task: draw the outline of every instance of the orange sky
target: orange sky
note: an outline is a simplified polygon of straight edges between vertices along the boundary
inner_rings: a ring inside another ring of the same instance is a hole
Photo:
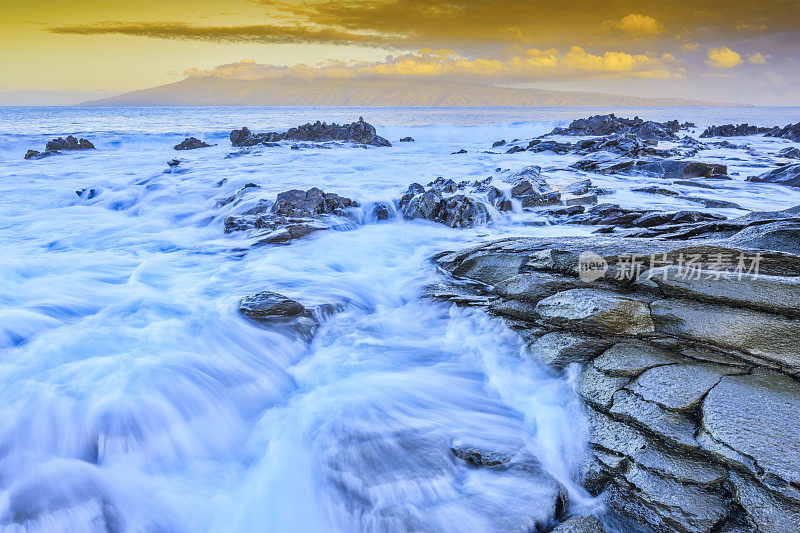
[[[800,105],[800,75],[794,62],[800,50],[800,2],[795,0],[747,1],[623,1],[463,0],[417,2],[409,0],[326,0],[294,2],[238,0],[129,0],[123,3],[94,0],[5,1],[0,22],[0,47],[0,103],[21,95],[38,95],[40,91],[63,91],[72,98],[104,91],[123,92],[180,80],[187,75],[247,78],[291,76],[418,76],[476,81],[507,85],[610,92],[646,96],[669,96],[775,105]]]

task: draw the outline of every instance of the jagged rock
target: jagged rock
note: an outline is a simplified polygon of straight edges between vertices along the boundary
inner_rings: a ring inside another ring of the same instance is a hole
[[[794,124],[790,124],[782,128],[777,127],[773,128],[768,132],[766,134],[767,137],[776,137],[790,140],[794,142],[800,142],[800,122]]]
[[[437,219],[440,222],[452,228],[466,228],[484,224],[488,222],[490,217],[487,209],[483,204],[465,195],[460,194],[443,199]]]
[[[327,193],[317,188],[312,188],[306,191],[298,190],[290,190],[279,193],[270,211],[278,215],[296,217],[311,217],[326,214],[344,215],[347,208],[359,206],[357,202],[333,193]]]
[[[708,178],[727,174],[727,165],[705,163],[696,161],[681,161],[662,159],[661,160],[643,161],[637,161],[633,167],[632,171],[654,176],[659,178],[670,179]]]
[[[800,433],[793,422],[800,419],[800,382],[785,375],[767,370],[759,369],[748,375],[725,376],[708,394],[702,404],[702,425],[708,436],[702,443],[703,447],[722,461],[748,470],[762,483],[773,491],[793,498],[796,504],[800,503]]]
[[[546,298],[537,304],[536,311],[544,322],[560,327],[589,333],[631,335],[653,331],[653,324],[647,304],[639,300],[622,296],[612,292],[593,289],[571,289]]]
[[[485,203],[493,204],[501,210],[505,209],[503,194],[495,187],[490,185],[491,178],[473,183],[466,181],[460,183],[440,177],[428,184],[428,189],[416,183],[411,184],[399,201],[398,206],[406,219],[425,219],[441,223],[454,228],[465,228],[488,223],[492,219]]]
[[[555,128],[550,134],[591,136],[606,135],[617,133],[632,134],[642,139],[663,140],[673,140],[677,138],[675,134],[680,127],[677,121],[671,121],[664,123],[660,123],[649,121],[644,121],[637,116],[632,119],[617,117],[613,114],[607,115],[597,115],[587,118],[575,120],[566,128]]]
[[[584,363],[589,361],[611,345],[613,341],[606,339],[584,335],[565,332],[550,332],[539,338],[529,346],[530,353],[533,358],[544,365],[561,368],[575,362]]]
[[[582,195],[587,194],[592,186],[592,183],[590,179],[584,179],[572,183],[568,185],[565,189],[566,193],[577,195]]]
[[[800,163],[783,166],[773,170],[769,171],[757,176],[748,177],[746,181],[754,182],[771,183],[794,187],[800,187]]]
[[[400,142],[414,142],[414,140],[412,137],[408,136],[400,139]]]
[[[354,122],[348,125],[328,124],[319,121],[302,125],[282,133],[273,132],[254,134],[247,128],[232,131],[230,135],[232,146],[239,147],[244,147],[277,142],[284,140],[319,142],[334,141],[345,141],[360,144],[379,146],[391,146],[390,142],[382,137],[378,136],[375,129],[371,124],[364,122],[363,118],[359,118],[359,122]]]
[[[614,174],[623,173],[631,170],[637,160],[627,156],[621,156],[612,152],[600,151],[584,157],[570,166],[579,170],[601,173],[602,174]]]
[[[69,134],[65,139],[60,137],[52,140],[47,143],[46,148],[47,152],[52,152],[74,150],[80,150],[95,149],[94,145],[88,140],[83,138],[79,139]]]
[[[505,139],[503,139],[494,142],[491,147],[494,148],[496,148],[505,145],[506,143]]]
[[[788,147],[781,150],[776,154],[779,157],[795,159],[800,159],[800,149],[796,147],[792,146],[793,147]]]
[[[551,533],[605,533],[605,530],[601,522],[596,518],[589,516],[574,516],[569,518],[557,526]]]
[[[550,151],[557,154],[565,154],[569,152],[573,149],[573,145],[569,143],[562,143],[550,140],[545,141],[540,139],[535,139],[528,144],[527,149],[529,151],[539,152]]]
[[[185,139],[185,140],[174,146],[174,150],[189,150],[207,147],[211,147],[212,145],[206,143],[194,137],[190,137]]]
[[[800,320],[785,317],[742,308],[734,308],[686,300],[657,300],[650,305],[656,331],[734,349],[784,366],[791,372],[800,372]]]
[[[455,152],[452,152],[451,155],[462,154],[468,153],[466,149],[461,149]]]
[[[168,167],[173,168],[179,166],[181,163],[181,161],[177,159],[172,159],[167,162]]]
[[[768,133],[776,129],[777,128],[760,127],[750,125],[746,123],[736,125],[732,124],[728,124],[717,126],[711,126],[705,129],[700,135],[701,138],[718,137],[728,137],[747,136]]]

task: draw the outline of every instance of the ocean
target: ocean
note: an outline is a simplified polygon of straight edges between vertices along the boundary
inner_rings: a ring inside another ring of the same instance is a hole
[[[431,255],[507,236],[589,235],[593,227],[550,224],[536,213],[506,212],[486,226],[458,230],[427,221],[373,220],[368,215],[370,205],[397,200],[412,182],[425,184],[440,176],[459,181],[501,177],[529,165],[539,165],[551,184],[562,187],[580,177],[568,168],[577,156],[489,149],[495,140],[530,139],[584,116],[612,111],[620,116],[696,122],[695,138],[706,125],[734,122],[769,126],[800,122],[800,108],[270,108],[244,107],[180,108],[0,107],[0,525],[10,531],[506,531],[528,521],[525,502],[537,498],[537,487],[524,478],[464,466],[450,455],[451,440],[464,437],[493,442],[518,442],[569,490],[572,512],[610,518],[602,501],[587,494],[575,479],[586,456],[586,423],[574,389],[574,369],[559,374],[529,358],[525,342],[496,317],[420,297],[425,287],[439,279]],[[254,246],[248,235],[224,234],[223,220],[285,190],[314,187],[359,200],[351,231],[321,231],[285,246]],[[692,190],[694,196],[733,201],[744,209],[706,209],[730,217],[752,210],[779,210],[800,204],[800,190],[744,180],[775,166],[767,155],[793,143],[757,136],[731,140],[752,146],[750,155],[724,147],[704,153],[702,160],[727,163],[732,178],[724,190]],[[230,158],[229,131],[246,126],[255,131],[280,131],[309,121],[352,122],[363,116],[393,147],[264,148]],[[267,289],[311,305],[334,302],[346,307],[323,324],[311,343],[252,325],[236,312],[240,298]],[[630,191],[657,179],[591,175],[594,184],[613,192],[602,201],[663,209],[699,208],[687,200]],[[26,149],[41,150],[49,139],[70,134],[90,139],[98,149],[24,161]],[[191,135],[215,146],[178,153],[171,147]],[[220,204],[248,183],[257,184],[241,203]],[[170,172],[166,161],[178,157],[182,163]],[[95,197],[75,193],[95,188]]]

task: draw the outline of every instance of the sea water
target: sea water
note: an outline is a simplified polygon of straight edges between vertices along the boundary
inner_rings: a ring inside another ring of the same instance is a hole
[[[502,531],[525,520],[525,499],[536,498],[536,488],[488,469],[472,469],[449,453],[452,438],[466,437],[494,443],[520,442],[569,490],[571,513],[605,515],[603,500],[590,497],[575,481],[586,456],[586,425],[571,375],[536,365],[518,335],[482,312],[421,298],[424,287],[438,279],[431,255],[507,236],[589,235],[592,227],[539,225],[545,220],[520,213],[503,214],[488,226],[457,230],[427,221],[371,221],[364,215],[352,231],[322,231],[284,246],[252,247],[246,235],[225,235],[222,220],[286,189],[315,187],[359,200],[364,205],[398,198],[412,181],[424,184],[441,175],[458,181],[498,177],[536,163],[555,187],[582,177],[567,168],[577,157],[547,153],[486,153],[494,140],[529,139],[599,111],[659,120],[694,121],[699,128],[716,123],[786,124],[800,120],[800,108],[653,108],[631,109],[534,108],[219,108],[0,108],[0,528],[10,531],[460,531]],[[723,148],[703,153],[703,160],[726,163],[734,179],[716,190],[686,189],[687,194],[734,201],[745,209],[707,210],[734,217],[750,210],[778,210],[800,204],[800,193],[785,187],[745,182],[745,178],[775,167],[771,155],[792,143],[760,136],[731,141],[750,145],[751,151]],[[245,125],[256,131],[280,131],[308,121],[351,122],[362,116],[394,144],[390,149],[338,146],[328,149],[263,148],[233,158],[228,133]],[[345,310],[325,322],[311,343],[252,325],[236,312],[239,298],[263,290],[277,291],[307,304],[342,303]],[[661,209],[700,208],[689,201],[630,191],[660,181],[635,177],[592,175],[593,183],[614,192],[603,201]],[[27,161],[24,152],[66,134],[89,138],[98,149]],[[216,146],[185,152],[171,149],[186,136],[196,136]],[[248,183],[259,184],[238,205],[218,205]],[[165,163],[176,156],[183,162],[170,173]],[[75,193],[95,188],[95,198]],[[409,135],[415,143],[396,142]]]

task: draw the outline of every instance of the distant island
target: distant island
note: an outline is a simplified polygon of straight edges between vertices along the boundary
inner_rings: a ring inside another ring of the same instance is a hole
[[[242,80],[211,77],[190,77],[178,82],[101,99],[84,102],[84,106],[213,106],[220,105],[243,106],[512,106],[732,106],[741,105],[676,98],[646,98],[602,93],[513,88],[482,84],[436,80],[393,80],[384,78],[364,79],[270,79]]]

